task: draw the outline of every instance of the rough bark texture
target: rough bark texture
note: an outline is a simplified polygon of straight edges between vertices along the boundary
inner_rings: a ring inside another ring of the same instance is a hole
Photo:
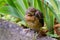
[[[7,21],[6,21],[2,19],[0,19],[0,40],[57,40],[55,39],[47,36],[43,37],[37,37],[38,34],[36,33],[34,33],[34,31],[29,29],[25,29],[21,27],[14,23]]]

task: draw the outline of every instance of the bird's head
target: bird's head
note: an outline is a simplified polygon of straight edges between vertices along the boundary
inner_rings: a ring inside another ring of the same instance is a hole
[[[32,8],[27,9],[25,17],[26,22],[27,21],[33,21],[37,18],[42,26],[44,25],[43,15],[40,11],[36,9],[31,7]]]

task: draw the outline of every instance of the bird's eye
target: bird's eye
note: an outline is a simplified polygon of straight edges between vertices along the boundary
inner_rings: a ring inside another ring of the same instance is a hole
[[[28,14],[28,16],[34,16],[32,14]]]

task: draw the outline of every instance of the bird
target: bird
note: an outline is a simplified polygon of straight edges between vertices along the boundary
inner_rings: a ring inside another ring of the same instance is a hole
[[[41,33],[40,27],[41,29],[44,25],[44,18],[43,13],[36,9],[32,7],[31,7],[27,9],[25,17],[25,20],[27,24],[30,29],[36,31],[34,32],[39,32],[40,31]],[[43,31],[43,33],[44,33],[44,32]]]
[[[54,24],[54,31],[59,37],[60,35],[60,24],[56,24],[55,26]]]
[[[54,20],[54,33],[58,35],[59,37],[60,35],[60,22],[59,24],[56,18]]]

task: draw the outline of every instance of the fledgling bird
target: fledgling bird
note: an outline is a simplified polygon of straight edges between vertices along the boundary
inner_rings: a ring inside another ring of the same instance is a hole
[[[54,32],[58,35],[60,36],[60,24],[56,24],[55,26],[54,24]]]
[[[39,31],[41,27],[45,26],[44,25],[44,22],[43,15],[40,11],[34,8],[30,8],[26,11],[25,20],[30,29],[34,30],[35,31]]]
[[[56,33],[60,38],[60,22],[59,24],[56,18],[54,20],[54,33]]]

